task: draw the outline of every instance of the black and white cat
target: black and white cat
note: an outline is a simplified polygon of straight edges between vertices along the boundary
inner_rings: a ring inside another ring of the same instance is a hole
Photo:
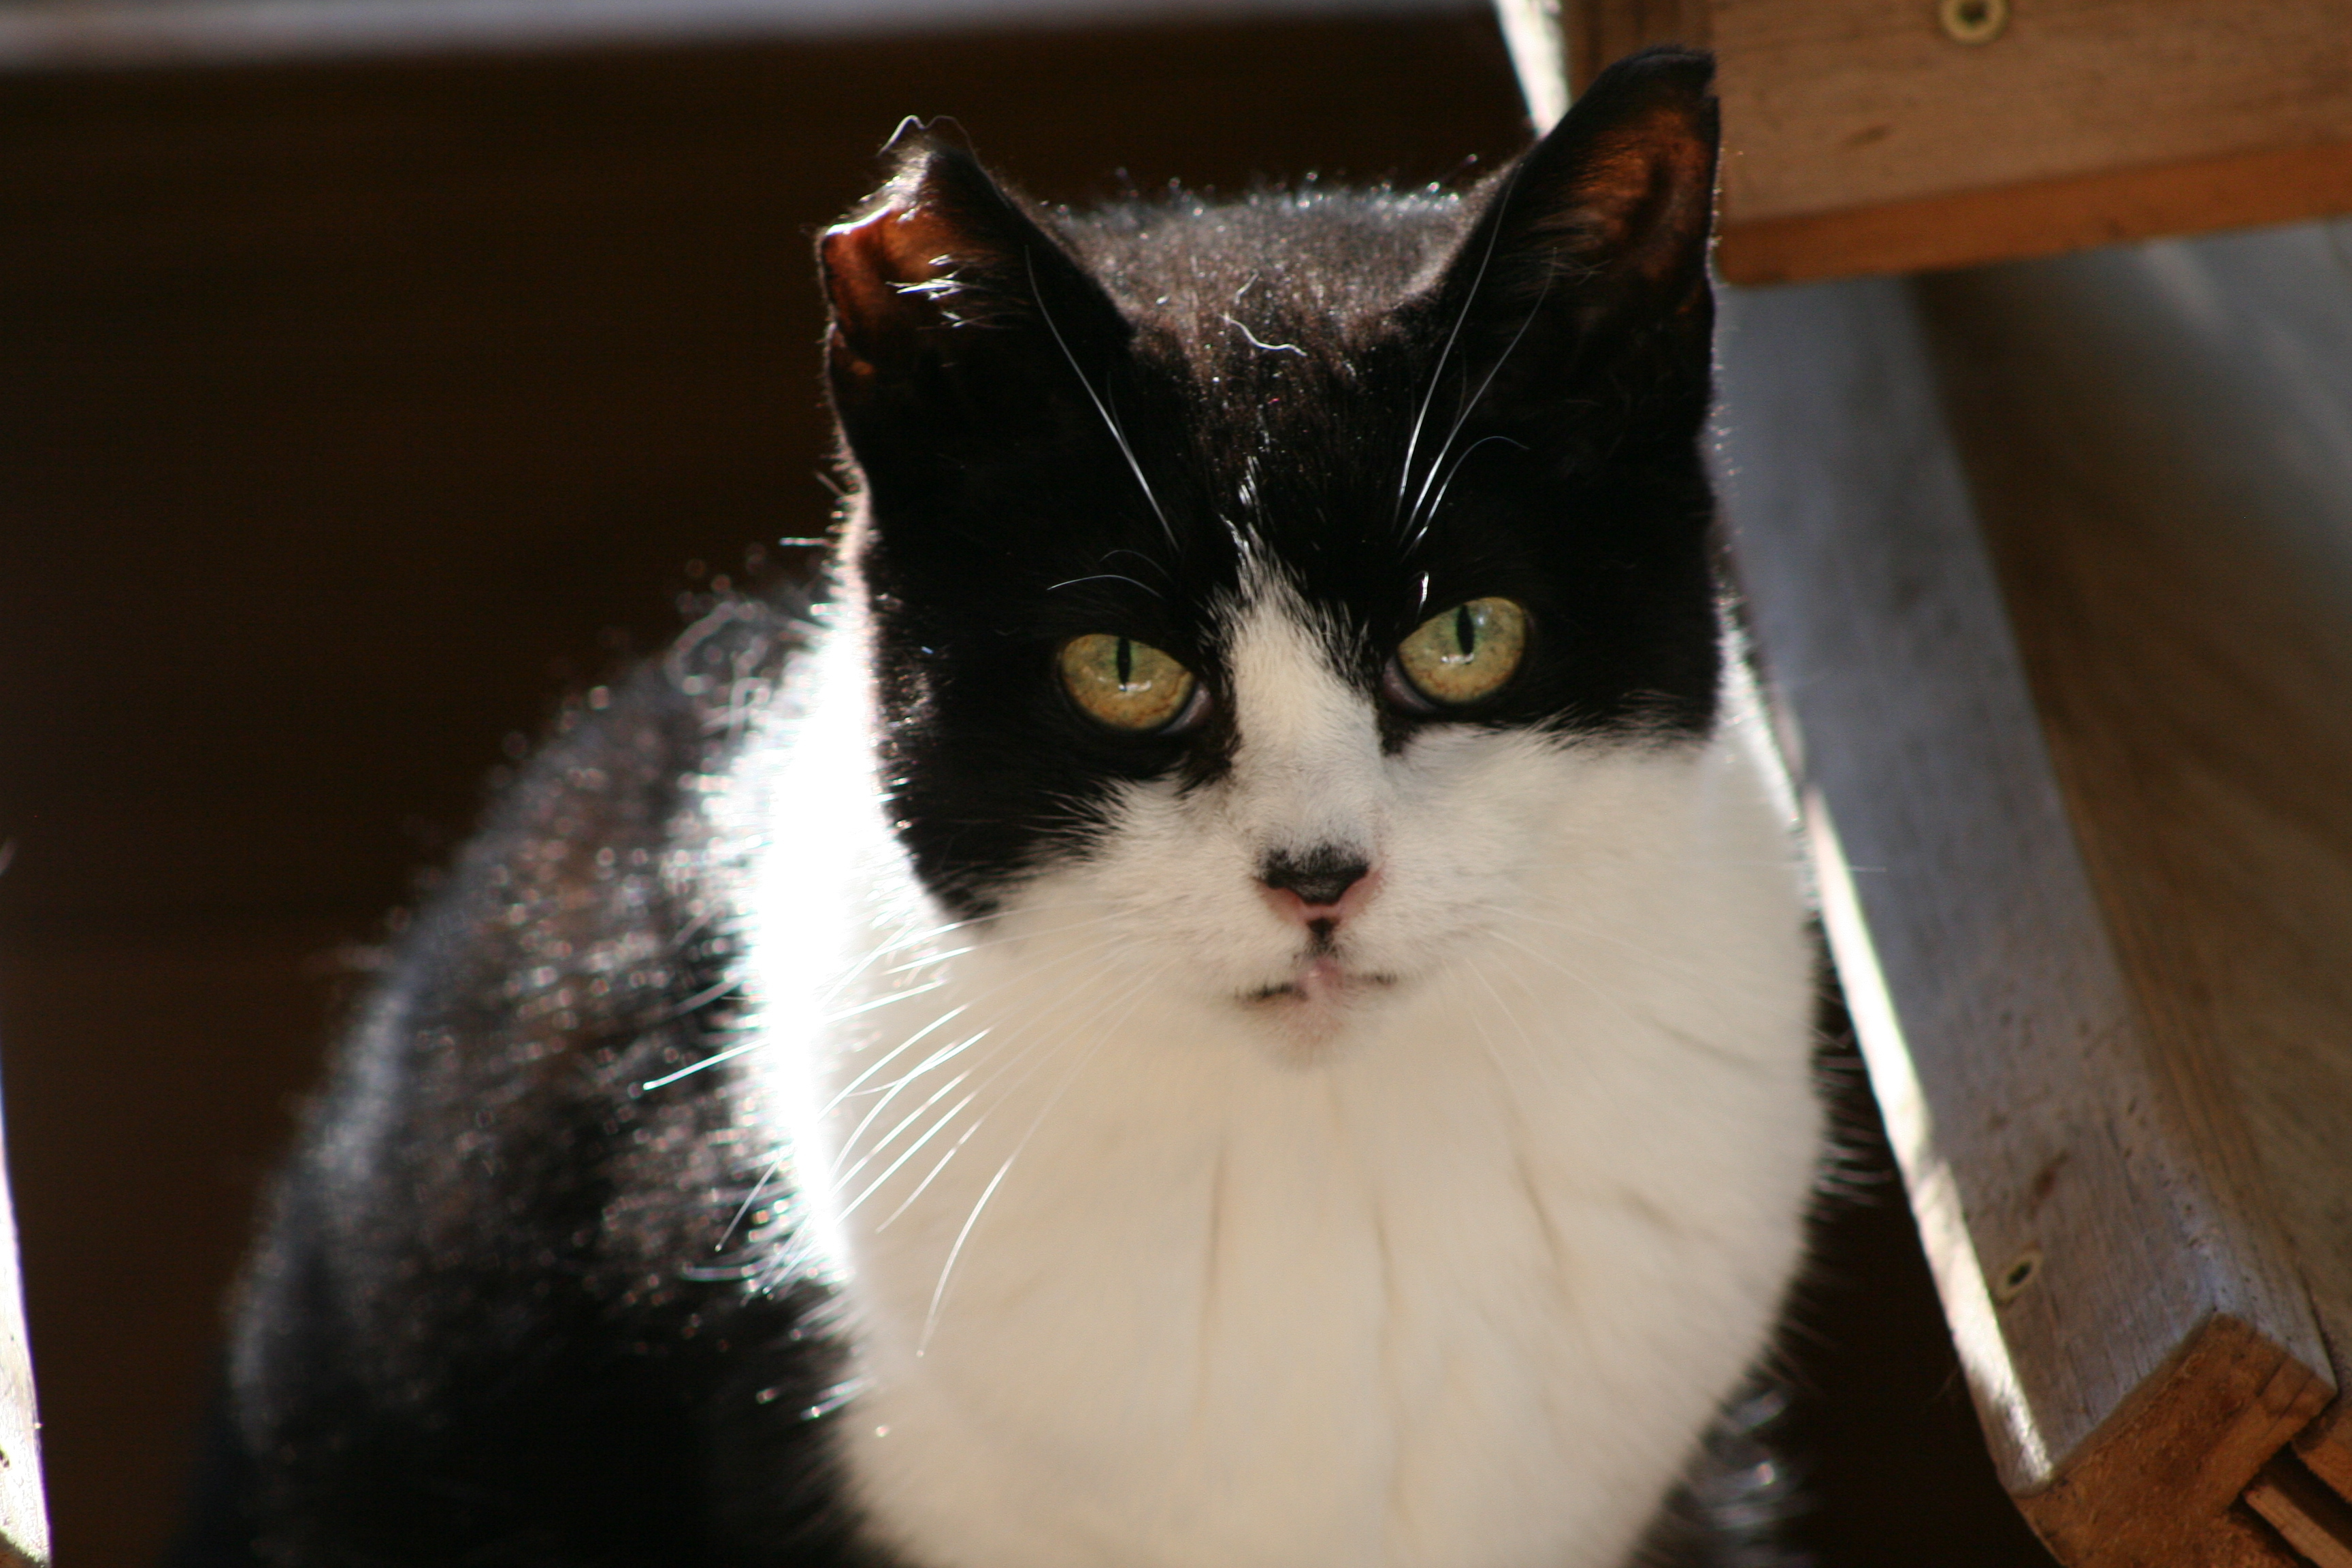
[[[1615,66],[1522,161],[1468,194],[1303,192],[1049,214],[1008,195],[960,150],[919,138],[869,207],[824,236],[830,383],[856,493],[813,637],[754,604],[731,605],[553,742],[419,921],[318,1111],[250,1276],[213,1501],[186,1560],[294,1564],[891,1564],[912,1568],[1603,1568],[1626,1561],[1765,1342],[1797,1261],[1822,1126],[1811,1079],[1812,958],[1788,816],[1717,576],[1699,436],[1709,401],[1714,111],[1705,56],[1659,50]]]

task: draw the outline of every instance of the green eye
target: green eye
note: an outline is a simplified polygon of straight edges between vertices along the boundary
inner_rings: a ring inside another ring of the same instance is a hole
[[[1518,668],[1525,653],[1528,616],[1521,605],[1505,598],[1486,597],[1470,601],[1426,620],[1398,647],[1397,665],[1412,689],[1430,701],[1443,705],[1460,705],[1476,701],[1498,690]]]
[[[1065,686],[1083,710],[1097,721],[1117,730],[1139,732],[1160,730],[1178,721],[1189,708],[1197,684],[1193,674],[1165,651],[1123,636],[1092,634],[1070,639],[1059,651],[1058,665]]]

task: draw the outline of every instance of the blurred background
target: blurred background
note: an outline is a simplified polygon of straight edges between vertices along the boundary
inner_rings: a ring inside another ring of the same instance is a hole
[[[903,115],[955,116],[984,156],[1045,199],[1084,202],[1169,183],[1234,190],[1256,179],[1460,180],[1516,153],[1527,125],[1492,16],[1449,0],[1126,5],[1090,0],[163,0],[0,7],[0,1002],[7,1117],[56,1540],[68,1568],[146,1563],[168,1537],[252,1204],[380,940],[561,700],[664,643],[697,595],[789,575],[830,518],[811,238],[873,183],[878,150]],[[2039,1554],[1990,1481],[1902,1203],[1849,1073],[1853,1169],[1790,1348],[1813,1513],[1800,1531],[1826,1563],[2030,1563]]]

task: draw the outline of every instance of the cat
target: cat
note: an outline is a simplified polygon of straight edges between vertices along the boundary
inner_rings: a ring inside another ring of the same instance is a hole
[[[734,600],[553,738],[409,930],[310,1119],[243,1284],[208,1500],[182,1561],[288,1564],[796,1564],[883,1568],[1604,1568],[1636,1554],[1765,1344],[1797,1264],[1823,1126],[1811,1076],[1814,961],[1790,819],[1720,575],[1700,438],[1711,395],[1712,63],[1657,49],[1613,65],[1531,152],[1469,191],[1265,191],[1222,204],[1179,194],[1076,216],[1029,204],[945,138],[908,135],[880,193],[821,238],[828,380],[849,488],[830,588],[805,615]]]

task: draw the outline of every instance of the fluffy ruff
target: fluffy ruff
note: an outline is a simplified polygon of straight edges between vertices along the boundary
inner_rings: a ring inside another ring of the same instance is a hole
[[[836,1285],[856,1368],[839,1435],[851,1488],[875,1536],[925,1568],[1519,1568],[1622,1562],[1763,1343],[1793,1268],[1822,1128],[1810,1077],[1811,983],[1801,885],[1755,703],[1737,691],[1706,741],[1581,740],[1446,726],[1384,752],[1366,698],[1333,675],[1310,616],[1273,581],[1228,605],[1240,745],[1228,775],[1197,789],[1164,780],[1121,791],[1094,840],[1024,878],[988,917],[950,919],[921,890],[871,795],[872,707],[860,628],[848,616],[806,669],[813,702],[759,786],[764,819],[856,825],[815,841],[778,834],[752,950],[771,1038],[761,1075],[805,1204],[801,1242]],[[1286,921],[1251,874],[1261,845],[1340,840],[1373,850],[1378,886],[1333,939]]]

